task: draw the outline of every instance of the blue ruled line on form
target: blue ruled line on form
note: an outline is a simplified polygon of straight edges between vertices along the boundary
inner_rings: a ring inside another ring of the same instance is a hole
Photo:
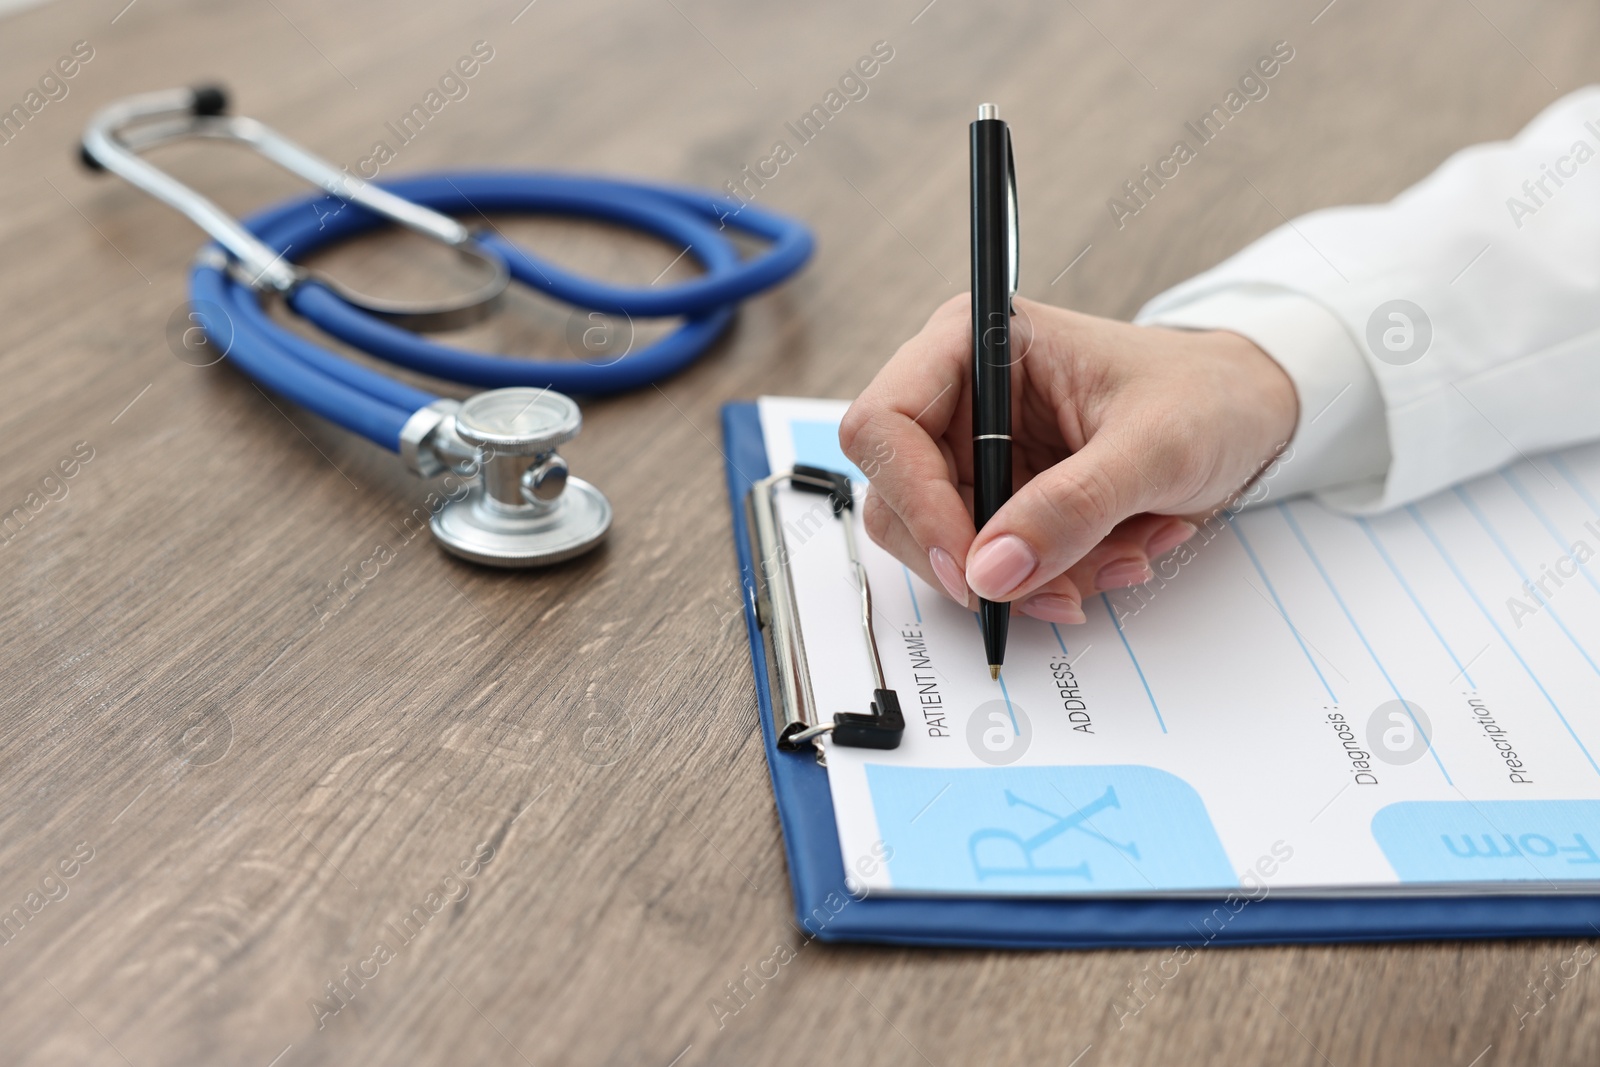
[[[1560,454],[1554,454],[1548,457],[1551,464],[1596,517],[1600,519],[1600,506],[1584,484],[1580,481],[1568,467],[1565,461]]]
[[[1416,729],[1429,742],[1428,751],[1448,784],[1454,785],[1439,756],[1436,747],[1416,719],[1393,679],[1380,659],[1300,527],[1285,503],[1279,502],[1276,507],[1310,560],[1344,615],[1397,700],[1401,702]]]
[[[915,593],[911,572],[903,563],[902,567],[904,574],[906,584],[915,616],[915,621],[920,624],[922,621],[922,616],[917,597]]]
[[[997,678],[1012,726],[1014,735],[1020,736],[1020,728],[1017,721],[1007,686],[1002,672]],[[982,630],[982,621],[980,613],[974,612],[973,617],[978,626],[981,634]]]
[[[1467,593],[1482,615],[1540,692],[1596,773],[1600,775],[1600,768],[1540,679],[1509,639],[1460,570],[1457,564],[1415,505],[1407,504],[1405,509],[1436,550],[1463,590]]]
[[[1114,624],[1117,633],[1127,653],[1147,696],[1162,732],[1168,732],[1161,712],[1137,657],[1132,649],[1120,620],[1105,593],[1101,593],[1100,598]]]
[[[1474,500],[1462,487],[1457,487],[1454,491],[1520,578],[1531,586],[1531,580],[1520,563],[1511,552],[1497,530],[1491,525]],[[1545,599],[1542,609],[1558,627],[1596,675],[1600,677],[1600,668],[1570,630],[1551,604]]]
[[[1008,714],[1011,720],[1014,735],[1020,736],[1020,730],[1005,681],[1004,681],[1003,673],[998,679],[1006,705]]]
[[[1355,520],[1363,530],[1397,581],[1457,668],[1459,677],[1464,677],[1470,687],[1477,688],[1466,668],[1461,662],[1381,542],[1369,521],[1363,517],[1359,517]]]
[[[1539,521],[1555,541],[1563,554],[1572,552],[1573,543],[1565,541],[1559,529],[1544,510],[1536,502],[1513,470],[1508,468],[1501,472],[1502,477]],[[1588,583],[1599,594],[1600,586],[1586,564],[1574,555],[1573,560]]]
[[[1288,627],[1310,666],[1323,686],[1331,701],[1337,704],[1338,700],[1303,639],[1284,607],[1273,584],[1266,574],[1251,545],[1244,535],[1236,519],[1229,518],[1228,523],[1264,584],[1278,613]]]

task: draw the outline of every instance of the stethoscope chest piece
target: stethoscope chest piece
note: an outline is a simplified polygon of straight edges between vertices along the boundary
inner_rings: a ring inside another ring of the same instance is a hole
[[[499,567],[533,567],[557,563],[585,553],[603,541],[612,521],[611,504],[599,489],[568,474],[566,462],[556,451],[559,445],[575,437],[581,426],[581,413],[572,399],[550,390],[518,387],[492,390],[466,399],[451,417],[443,415],[429,435],[428,445],[445,445],[437,436],[452,436],[470,451],[479,476],[462,497],[449,501],[435,513],[430,523],[433,534],[447,551],[474,562]]]

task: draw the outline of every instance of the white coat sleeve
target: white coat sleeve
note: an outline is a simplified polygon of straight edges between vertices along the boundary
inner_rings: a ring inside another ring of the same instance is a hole
[[[1154,325],[1231,330],[1251,339],[1284,367],[1300,396],[1300,414],[1290,452],[1275,474],[1269,497],[1309,491],[1342,511],[1371,512],[1394,507],[1527,456],[1600,437],[1600,86],[1590,86],[1552,104],[1511,141],[1472,146],[1453,155],[1428,177],[1387,204],[1315,211],[1273,231],[1223,263],[1151,300],[1134,321]]]

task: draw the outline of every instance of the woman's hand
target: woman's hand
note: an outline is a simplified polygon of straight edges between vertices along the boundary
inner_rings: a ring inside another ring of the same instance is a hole
[[[842,448],[872,482],[863,507],[865,527],[873,540],[958,602],[976,608],[976,598],[1011,602],[1024,613],[1053,622],[1083,622],[1082,596],[1141,583],[1152,577],[1150,562],[1187,540],[1197,528],[1181,516],[1212,512],[1250,482],[1287,442],[1297,422],[1297,398],[1288,375],[1269,357],[1241,335],[1134,326],[1017,298],[1012,348],[1020,353],[1012,372],[1015,495],[979,534],[972,519],[971,338],[969,296],[963,295],[939,307],[919,334],[904,344],[847,412],[840,430]]]

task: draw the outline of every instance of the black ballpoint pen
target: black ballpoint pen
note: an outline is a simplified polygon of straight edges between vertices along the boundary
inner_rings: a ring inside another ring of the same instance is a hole
[[[1016,292],[1018,263],[1016,188],[1009,130],[994,104],[982,104],[970,129],[973,374],[972,388],[973,418],[974,520],[979,532],[1012,495],[1011,392],[1010,388],[1012,299]],[[1004,658],[1011,605],[980,599],[979,620],[992,679],[998,678]]]

